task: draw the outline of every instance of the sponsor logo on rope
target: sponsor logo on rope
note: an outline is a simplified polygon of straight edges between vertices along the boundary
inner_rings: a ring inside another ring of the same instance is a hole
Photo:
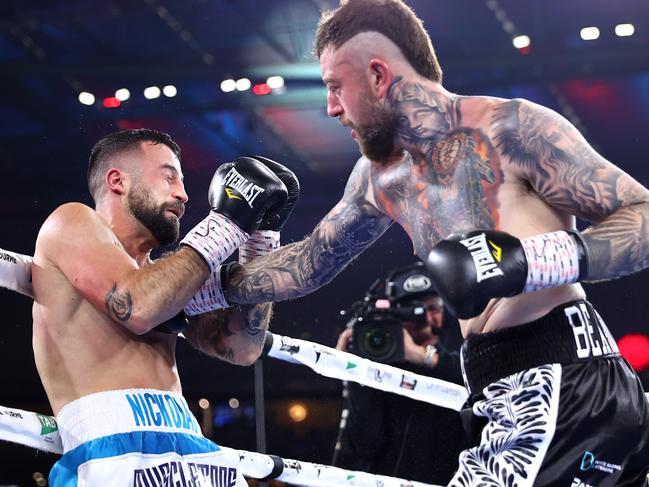
[[[417,379],[411,376],[407,376],[406,374],[402,374],[402,379],[399,387],[409,390],[414,390],[415,387],[417,383]]]
[[[11,263],[16,264],[18,263],[16,257],[10,254],[4,252],[0,252],[0,260],[2,260],[7,261]]]
[[[213,465],[199,464],[188,462],[176,462],[172,461],[153,467],[134,470],[133,487],[165,487],[169,486],[180,487],[193,487],[198,485],[216,487],[232,487],[236,485],[237,477],[237,468]]]
[[[53,417],[47,416],[40,414],[36,414],[37,417],[41,425],[41,430],[40,435],[43,436],[54,432],[58,430],[57,423]]]
[[[459,241],[470,251],[476,271],[476,278],[477,282],[497,276],[503,276],[502,270],[498,267],[497,262],[500,262],[502,258],[502,248],[487,239],[485,233],[480,233],[482,234]]]
[[[252,209],[253,206],[253,202],[265,189],[251,182],[232,168],[226,175],[223,181],[224,189],[228,198],[242,199],[233,192],[235,189]]]

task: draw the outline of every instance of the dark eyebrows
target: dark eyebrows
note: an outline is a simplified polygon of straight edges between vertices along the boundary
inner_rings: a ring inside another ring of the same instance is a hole
[[[181,181],[184,181],[184,176],[180,174],[176,167],[170,164],[163,163],[160,167],[162,170],[167,169],[171,172],[174,177],[179,177]]]

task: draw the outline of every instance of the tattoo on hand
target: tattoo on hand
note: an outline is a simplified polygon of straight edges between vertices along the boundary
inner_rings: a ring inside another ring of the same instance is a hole
[[[117,319],[121,321],[128,321],[132,312],[132,298],[129,290],[127,289],[123,292],[119,292],[117,288],[116,282],[107,294],[105,300],[105,304],[110,314]]]

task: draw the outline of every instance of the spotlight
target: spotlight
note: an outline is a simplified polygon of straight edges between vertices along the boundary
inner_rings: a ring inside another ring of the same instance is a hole
[[[266,83],[271,89],[275,89],[282,88],[285,84],[284,78],[281,76],[272,76],[267,78]]]
[[[530,38],[526,35],[521,35],[514,37],[512,40],[513,46],[517,49],[523,49],[529,47],[531,42]]]
[[[233,79],[226,79],[221,82],[220,87],[222,91],[227,93],[230,92],[234,91],[236,88],[236,81]]]
[[[120,106],[121,105],[121,101],[116,97],[106,97],[108,98],[104,98],[102,103],[105,108],[116,108]]]
[[[94,104],[95,102],[95,98],[93,94],[88,92],[82,92],[78,94],[78,99],[81,104],[87,105],[89,106]]]
[[[585,27],[580,30],[580,35],[583,40],[594,40],[598,39],[600,35],[600,30],[596,27]]]
[[[291,419],[295,422],[301,422],[305,420],[308,414],[307,408],[303,405],[298,403],[294,403],[288,408],[288,413]]]
[[[233,409],[237,409],[240,405],[240,403],[238,399],[236,398],[231,398],[230,400],[229,398],[228,405]]]
[[[620,37],[625,37],[634,35],[635,29],[633,24],[626,23],[628,24],[619,24],[615,26],[615,34]]]
[[[267,83],[261,83],[263,84],[258,84],[254,85],[253,89],[253,93],[258,96],[265,95],[271,93],[272,89]]]
[[[245,91],[251,88],[251,81],[247,78],[241,78],[236,81],[236,82],[235,86],[238,91]]]
[[[209,408],[210,404],[209,400],[205,398],[201,398],[198,403],[199,407],[204,410]]]
[[[161,91],[159,87],[155,86],[151,86],[146,88],[145,88],[143,93],[145,98],[148,99],[155,99],[161,96]]]
[[[114,96],[117,100],[121,101],[125,101],[129,99],[130,97],[130,92],[127,88],[122,88],[115,91],[115,95]]]
[[[177,92],[177,88],[173,85],[167,85],[163,87],[163,94],[168,97],[172,97],[176,96]]]

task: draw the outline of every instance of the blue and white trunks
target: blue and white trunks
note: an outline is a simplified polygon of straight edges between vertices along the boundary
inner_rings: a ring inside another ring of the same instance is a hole
[[[125,389],[88,395],[72,402],[63,407],[56,417],[65,454],[54,466],[49,475],[49,486],[54,487],[98,486],[133,487],[160,487],[164,486],[185,487],[243,487],[248,486],[238,468],[238,460],[201,434],[200,428],[183,397],[170,392],[146,389]]]

